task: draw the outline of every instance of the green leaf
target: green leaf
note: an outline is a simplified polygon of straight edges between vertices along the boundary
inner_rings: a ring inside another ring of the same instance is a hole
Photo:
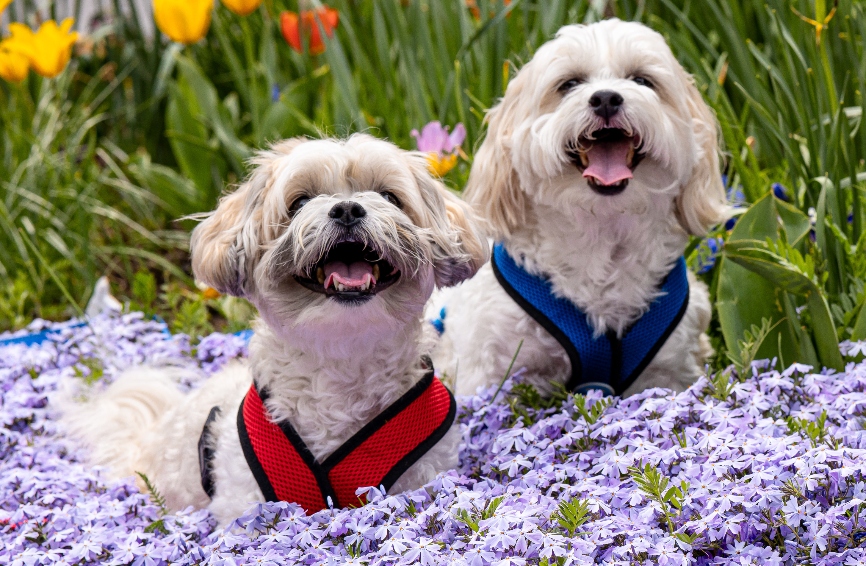
[[[719,279],[716,299],[720,325],[728,351],[737,351],[737,345],[752,327],[761,327],[765,319],[770,321],[771,330],[761,343],[753,359],[778,357],[786,363],[796,361],[812,364],[815,360],[809,358],[810,346],[803,341],[809,339],[800,327],[787,294],[791,288],[812,289],[798,266],[801,262],[784,258],[777,261],[767,255],[767,241],[785,240],[795,246],[807,237],[810,223],[807,216],[793,207],[781,202],[769,192],[754,203],[736,224],[727,241],[719,269]],[[829,364],[834,364],[833,355],[829,354]]]
[[[855,341],[866,340],[866,302],[861,307],[852,331],[851,339]]]
[[[245,168],[244,163],[251,154],[250,149],[237,137],[231,124],[231,115],[220,99],[214,86],[201,69],[193,60],[187,57],[178,57],[178,68],[181,77],[180,82],[186,84],[189,88],[185,91],[194,97],[194,101],[189,101],[190,107],[196,111],[195,118],[212,129],[226,156],[231,159],[233,168],[239,176],[243,176]]]
[[[787,240],[792,245],[796,245],[803,241],[808,235],[811,229],[811,222],[808,216],[804,214],[801,210],[785,202],[776,199],[774,202],[775,207],[786,233]]]
[[[566,501],[561,501],[558,505],[557,509],[551,517],[552,521],[556,521],[566,534],[570,537],[575,536],[577,529],[587,521],[590,517],[590,510],[588,501],[577,499],[573,499]]]
[[[135,275],[132,282],[132,297],[137,304],[135,306],[147,312],[153,312],[157,297],[157,282],[152,272],[146,269],[140,269]]]
[[[810,275],[804,272],[803,266],[792,262],[790,258],[796,259],[799,254],[792,248],[788,248],[789,258],[783,257],[768,248],[766,244],[754,241],[743,240],[728,243],[725,248],[725,254],[730,260],[770,281],[774,286],[789,292],[806,298],[813,327],[813,336],[822,365],[842,371],[845,367],[839,350],[837,336],[831,313],[821,289]],[[784,247],[785,243],[780,243],[780,247]]]
[[[770,251],[764,243],[757,241],[742,240],[728,243],[725,247],[725,255],[736,263],[766,278],[777,287],[789,292],[806,297],[813,292],[820,293],[816,283],[800,269],[785,258]]]
[[[174,216],[178,217],[206,210],[211,204],[207,198],[207,194],[199,191],[195,183],[172,168],[153,163],[148,156],[135,157],[129,164],[130,173],[139,184],[162,202],[167,210]]]
[[[215,157],[215,149],[209,144],[207,128],[197,117],[201,113],[194,97],[190,96],[190,86],[180,81],[169,86],[169,100],[166,112],[166,133],[174,155],[183,174],[193,181],[200,195],[206,195],[206,200],[214,200],[215,192],[213,186],[211,164]]]

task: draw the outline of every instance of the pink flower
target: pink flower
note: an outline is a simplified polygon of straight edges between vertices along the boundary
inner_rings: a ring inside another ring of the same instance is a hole
[[[441,177],[448,173],[457,163],[457,151],[466,137],[466,130],[462,123],[458,123],[450,134],[447,127],[443,127],[439,121],[433,121],[424,126],[420,134],[417,130],[413,129],[410,134],[416,138],[419,151],[427,152],[428,169],[435,175]]]
[[[435,152],[441,157],[456,151],[465,139],[466,135],[466,131],[463,123],[458,123],[454,128],[453,132],[449,134],[447,126],[443,127],[439,121],[434,121],[425,125],[420,133],[414,128],[410,134],[416,138],[418,149],[424,152]]]

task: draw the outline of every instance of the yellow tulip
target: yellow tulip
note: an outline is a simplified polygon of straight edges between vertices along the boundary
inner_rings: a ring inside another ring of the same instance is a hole
[[[262,0],[222,0],[222,3],[231,11],[240,16],[247,16],[257,9],[261,4]]]
[[[0,0],[0,16],[4,12],[6,8],[10,5],[13,0]]]
[[[438,152],[428,152],[427,157],[428,170],[439,177],[443,177],[456,165],[458,157],[457,154],[440,155]]]
[[[21,82],[27,76],[29,69],[29,59],[19,51],[15,45],[14,41],[8,39],[0,42],[0,77],[9,82]]]
[[[45,78],[54,78],[63,71],[70,59],[73,45],[78,37],[78,32],[69,32],[74,22],[73,18],[67,18],[58,26],[57,22],[53,20],[45,21],[35,33],[28,26],[18,23],[9,23],[9,29],[12,34],[11,42],[18,51],[26,56],[33,70]]]
[[[153,11],[157,27],[173,41],[189,45],[197,42],[205,36],[210,25],[215,0],[153,0]]]

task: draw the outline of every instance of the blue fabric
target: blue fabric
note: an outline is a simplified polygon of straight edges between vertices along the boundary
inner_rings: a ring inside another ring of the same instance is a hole
[[[235,335],[240,337],[246,341],[248,343],[252,337],[254,333],[252,329],[245,329],[247,330],[242,330],[234,333]]]
[[[65,328],[54,328],[35,333],[4,339],[0,339],[0,347],[21,344],[28,346],[41,344],[60,332]],[[234,334],[249,342],[253,334],[251,329],[235,332]],[[172,336],[167,326],[161,317],[156,316],[153,318],[164,324],[163,333],[168,337]],[[68,329],[83,326],[87,323],[81,322],[68,325]]]
[[[551,283],[545,278],[529,274],[513,260],[502,244],[494,245],[493,266],[498,281],[514,300],[562,344],[569,356],[572,366],[572,375],[568,385],[573,392],[584,393],[591,389],[600,389],[607,394],[622,394],[648,365],[681,319],[688,304],[689,290],[685,260],[681,256],[661,286],[662,294],[651,303],[649,310],[626,331],[621,339],[612,333],[596,338],[584,312],[568,300],[553,294]]]
[[[442,307],[437,318],[429,321],[433,325],[437,332],[440,336],[444,333],[445,327],[445,320],[447,313],[446,307]]]
[[[52,335],[56,335],[66,328],[76,328],[84,325],[84,322],[72,324],[64,328],[57,328],[47,329],[40,332],[4,339],[0,339],[0,346],[7,346],[19,344],[22,344],[26,346],[38,345],[51,339]]]

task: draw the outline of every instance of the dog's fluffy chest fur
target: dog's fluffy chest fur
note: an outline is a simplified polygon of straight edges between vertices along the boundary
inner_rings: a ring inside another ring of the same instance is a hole
[[[587,314],[597,335],[611,330],[620,333],[644,313],[658,293],[659,285],[680,255],[687,239],[686,235],[675,223],[656,218],[651,214],[636,215],[622,214],[600,220],[583,210],[559,212],[545,207],[542,215],[544,222],[533,221],[506,240],[506,248],[515,259],[524,258],[523,266],[528,272],[549,278],[556,294],[567,298]]]
[[[416,340],[382,341],[370,345],[368,352],[343,359],[336,359],[297,349],[263,327],[257,332],[251,347],[250,370],[259,388],[267,388],[269,396],[267,407],[275,421],[289,421],[319,462],[324,460],[355,433],[422,379],[425,370],[421,368]]]

